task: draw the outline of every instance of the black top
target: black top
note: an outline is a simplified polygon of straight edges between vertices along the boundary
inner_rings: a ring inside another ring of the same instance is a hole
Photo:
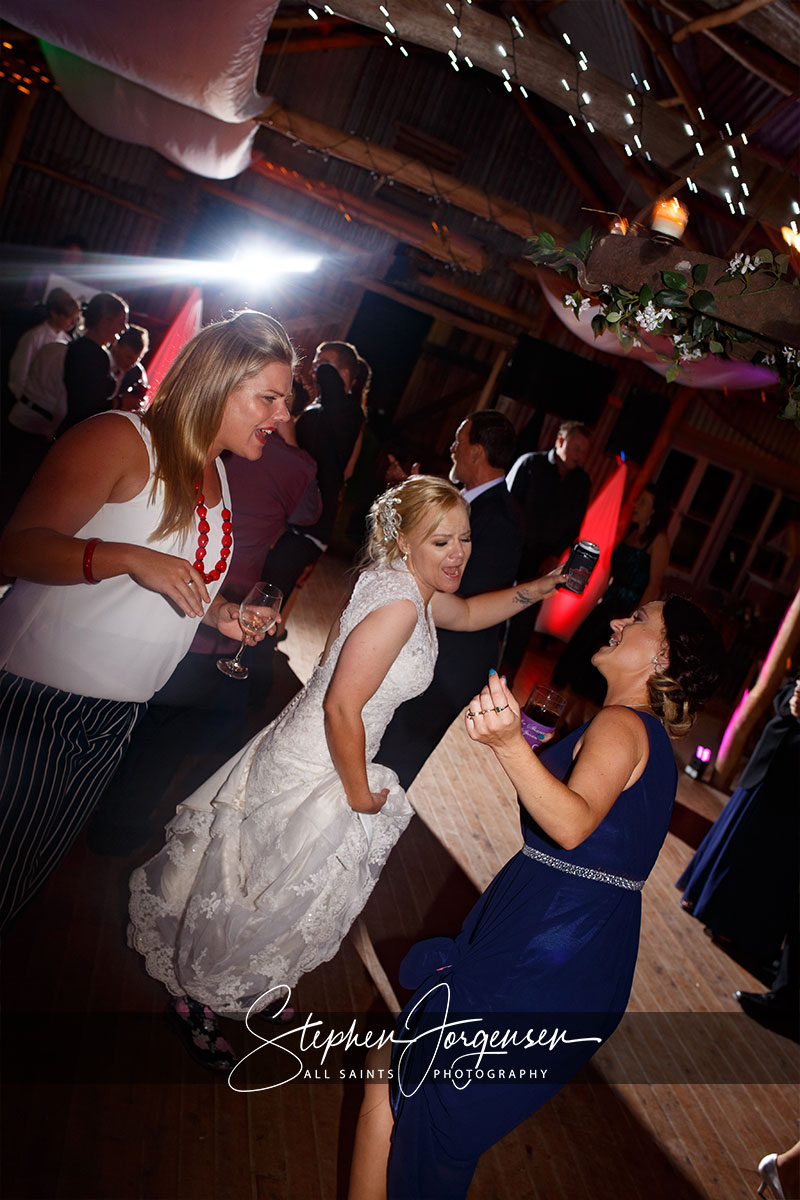
[[[555,449],[525,454],[516,461],[507,478],[508,490],[524,511],[525,539],[525,557],[529,564],[535,559],[536,565],[549,556],[558,555],[572,543],[579,532],[589,499],[590,481],[588,474],[580,467],[572,468],[562,479],[556,464]]]
[[[296,433],[298,445],[312,456],[317,464],[317,479],[322,499],[322,515],[316,523],[299,531],[327,544],[331,537],[338,510],[340,493],[344,480],[344,473],[364,421],[362,409],[356,400],[346,391],[340,374],[332,364],[322,363],[317,369],[318,399],[301,413],[296,422]]]
[[[498,665],[499,625],[489,629],[471,632],[438,631],[439,652],[432,682],[423,694],[401,705],[387,728],[376,756],[378,762],[395,770],[404,789],[409,786],[458,713],[486,683],[489,669]],[[515,579],[522,546],[522,532],[515,505],[502,480],[475,498],[470,507],[472,551],[457,594],[465,597],[511,585]]]
[[[111,373],[111,361],[107,350],[84,335],[69,344],[65,355],[64,378],[67,394],[67,415],[59,430],[59,434],[88,417],[107,409],[115,388],[115,381]]]

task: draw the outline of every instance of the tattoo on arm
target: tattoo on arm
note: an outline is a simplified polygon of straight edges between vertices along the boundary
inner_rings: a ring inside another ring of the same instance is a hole
[[[534,598],[524,589],[519,589],[513,597],[512,603],[522,606],[527,606],[535,602]]]

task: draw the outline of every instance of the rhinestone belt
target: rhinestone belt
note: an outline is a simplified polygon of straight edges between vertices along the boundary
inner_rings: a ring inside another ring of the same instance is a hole
[[[522,853],[530,858],[566,873],[609,884],[629,890],[641,891],[646,881],[641,881],[615,875],[555,858],[531,847],[527,843],[522,846]]]

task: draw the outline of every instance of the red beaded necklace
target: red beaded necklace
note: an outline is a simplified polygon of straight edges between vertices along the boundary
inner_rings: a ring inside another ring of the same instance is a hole
[[[231,511],[224,507],[221,512],[222,520],[222,533],[220,555],[215,567],[209,573],[204,570],[204,560],[207,554],[208,536],[210,528],[207,518],[207,509],[204,504],[204,496],[200,489],[200,485],[196,483],[197,499],[196,511],[199,519],[198,524],[198,547],[195,555],[194,568],[200,572],[205,583],[218,580],[227,567],[227,560],[231,553],[233,527],[231,519]]]

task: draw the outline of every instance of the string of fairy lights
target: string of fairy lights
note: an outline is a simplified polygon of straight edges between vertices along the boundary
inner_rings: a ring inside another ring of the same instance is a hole
[[[731,183],[721,191],[731,215],[746,217],[751,194],[737,150],[749,144],[746,132],[734,133],[728,122],[706,142],[690,120],[684,120],[684,130],[694,149],[683,177],[683,184],[689,192],[697,194],[699,190],[695,179],[717,136],[725,142]],[[626,93],[628,108],[622,113],[628,134],[622,144],[625,154],[632,159],[639,157],[652,164],[652,155],[646,143],[645,126],[646,99],[653,89],[647,78],[630,71],[631,87]],[[575,59],[575,77],[572,83],[565,77],[560,81],[566,92],[574,95],[576,115],[568,111],[567,116],[572,128],[583,128],[591,135],[599,129],[591,108],[591,94],[582,77],[589,68],[588,58],[583,50],[573,48],[569,33],[563,32],[561,37]],[[527,100],[528,92],[518,76],[517,46],[526,34],[516,15],[507,19],[509,34],[508,47],[503,41],[497,45],[498,54],[506,61],[499,69],[505,90],[511,94],[516,89]],[[470,0],[446,0],[442,6],[451,27],[454,42],[447,52],[451,67],[457,72],[464,66],[471,68],[475,65],[462,48],[462,16],[465,6],[473,4]],[[407,58],[408,52],[392,19],[387,2],[377,6],[384,21],[385,39],[389,46],[397,46]],[[697,106],[697,116],[702,124],[707,123],[703,107]],[[792,202],[793,217],[800,215],[800,204]],[[793,218],[790,223],[792,231],[797,234],[797,222]],[[324,5],[325,12],[333,13],[329,6]]]
[[[26,96],[43,89],[58,91],[58,87],[50,76],[48,71],[35,62],[29,62],[27,57],[21,53],[21,48],[5,38],[0,44],[0,80]]]

